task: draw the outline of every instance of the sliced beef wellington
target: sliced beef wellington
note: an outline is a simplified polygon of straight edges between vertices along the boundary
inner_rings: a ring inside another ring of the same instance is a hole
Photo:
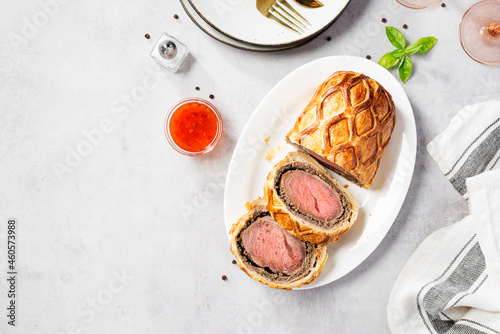
[[[240,218],[232,227],[230,231],[231,239],[231,251],[237,259],[239,267],[253,279],[272,288],[277,288],[290,290],[312,282],[319,274],[327,258],[326,247],[302,241],[291,235],[277,224],[265,207],[266,202],[260,198],[251,204],[249,212]]]
[[[379,166],[380,162],[391,137],[395,124],[395,108],[391,95],[376,81],[360,73],[345,71],[335,73],[320,85],[286,137],[289,143],[311,155],[328,168],[363,188],[370,188]]]
[[[357,217],[359,206],[350,193],[333,178],[316,160],[301,151],[289,153],[283,160],[278,163],[268,175],[264,188],[264,197],[267,203],[266,207],[278,224],[300,240],[323,245],[337,241],[341,235],[350,229]]]

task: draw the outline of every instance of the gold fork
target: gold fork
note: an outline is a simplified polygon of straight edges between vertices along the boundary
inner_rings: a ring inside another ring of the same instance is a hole
[[[256,0],[256,6],[260,13],[267,18],[272,20],[276,22],[282,26],[296,33],[301,34],[306,28],[305,24],[310,25],[310,23],[299,13],[289,4],[284,0]]]

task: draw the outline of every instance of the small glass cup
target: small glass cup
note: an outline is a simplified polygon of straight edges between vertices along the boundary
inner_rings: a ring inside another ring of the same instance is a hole
[[[172,107],[166,117],[164,129],[166,137],[171,146],[179,153],[189,156],[197,156],[205,154],[211,151],[219,141],[222,135],[223,129],[223,123],[221,115],[215,106],[208,101],[201,98],[191,97],[193,98],[187,98],[180,101]],[[203,149],[191,151],[180,146],[184,145],[175,141],[171,131],[172,119],[176,112],[182,112],[191,104],[195,107],[201,107],[210,112],[215,116],[216,130],[214,137],[211,140]]]
[[[459,27],[459,38],[463,49],[473,60],[486,65],[500,65],[500,1],[488,0],[484,0],[473,4],[463,15]]]
[[[421,9],[431,7],[441,1],[439,0],[397,0],[400,4],[406,7],[414,9]]]

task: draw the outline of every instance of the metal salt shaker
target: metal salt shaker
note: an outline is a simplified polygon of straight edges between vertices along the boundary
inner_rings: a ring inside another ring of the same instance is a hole
[[[172,72],[176,72],[180,67],[187,56],[189,52],[186,46],[174,37],[168,34],[164,33],[160,38],[150,53],[151,57],[155,59],[158,63],[162,65]]]

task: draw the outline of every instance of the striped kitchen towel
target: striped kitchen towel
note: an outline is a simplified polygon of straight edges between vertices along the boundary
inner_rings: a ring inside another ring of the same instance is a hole
[[[455,188],[463,197],[468,198],[467,189],[465,185],[465,179],[477,175],[485,171],[500,167],[500,101],[488,101],[467,106],[459,111],[444,132],[439,135],[427,145],[427,150],[434,159]]]
[[[469,199],[470,215],[450,226],[440,229],[426,238],[412,255],[397,278],[390,295],[387,309],[389,326],[393,334],[406,333],[461,334],[500,334],[500,170],[498,166],[500,102],[488,102],[462,109],[443,133],[435,138],[427,147],[455,188],[465,197]]]

